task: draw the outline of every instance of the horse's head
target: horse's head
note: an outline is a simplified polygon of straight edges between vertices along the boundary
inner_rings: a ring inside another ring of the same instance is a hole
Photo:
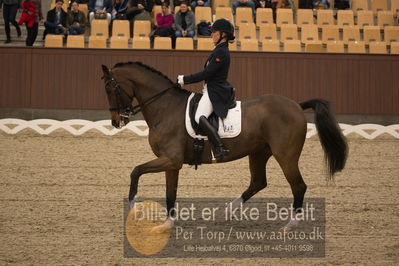
[[[129,123],[129,119],[132,109],[132,103],[134,96],[133,91],[129,85],[129,81],[117,73],[112,71],[106,66],[102,64],[103,75],[102,79],[104,80],[108,101],[110,106],[109,108],[111,115],[112,125],[116,128],[120,128]]]

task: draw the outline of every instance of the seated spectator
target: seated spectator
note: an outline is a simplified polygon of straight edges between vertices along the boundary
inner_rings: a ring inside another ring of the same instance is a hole
[[[176,13],[175,18],[175,26],[176,30],[175,35],[177,37],[193,37],[195,34],[195,19],[194,14],[192,11],[188,10],[188,3],[184,2],[180,4],[180,8],[179,12]]]
[[[173,26],[174,22],[174,18],[173,14],[170,13],[169,6],[167,3],[163,3],[162,6],[162,12],[157,14],[156,17],[156,28],[154,32],[154,36],[166,37],[173,36],[174,34]]]
[[[233,16],[234,14],[235,16],[237,7],[248,7],[252,8],[253,14],[253,18],[255,18],[255,5],[253,1],[251,0],[238,0],[232,3],[232,6]]]
[[[48,11],[46,21],[44,22],[45,30],[43,34],[43,40],[47,34],[62,34],[65,32],[67,19],[67,13],[62,9],[63,1],[64,0],[56,0],[55,7],[52,9]]]
[[[70,35],[75,35],[84,34],[85,30],[86,18],[85,14],[81,11],[79,10],[79,6],[78,2],[73,2],[71,5],[71,9],[68,13],[67,19],[67,23]]]
[[[193,11],[195,11],[195,7],[199,6],[208,7],[210,6],[210,2],[207,0],[192,0],[191,4],[190,4]]]
[[[154,3],[152,0],[130,0],[129,7],[126,12],[127,18],[132,21],[132,20],[137,19],[137,16],[140,15],[141,19],[147,19],[151,20],[151,14]]]
[[[90,0],[89,3],[88,7],[89,11],[89,17],[90,23],[91,23],[93,19],[107,19],[108,23],[110,23],[111,19],[112,4],[112,0]]]
[[[156,15],[156,22],[155,29],[150,35],[151,46],[152,44],[153,46],[154,38],[158,36],[161,37],[171,37],[172,39],[172,48],[174,48],[176,39],[175,36],[175,30],[173,29],[174,19],[174,15],[170,13],[170,11],[168,3],[164,2],[161,6],[162,6],[162,12],[157,14]]]
[[[126,12],[128,5],[129,0],[115,0],[111,14],[112,16],[112,20],[117,19],[121,20],[126,19],[127,19],[126,14]]]

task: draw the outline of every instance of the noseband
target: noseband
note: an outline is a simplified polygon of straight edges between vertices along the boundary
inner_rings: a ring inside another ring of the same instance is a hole
[[[144,107],[152,102],[165,93],[169,90],[176,87],[176,84],[154,95],[148,99],[137,105],[132,106],[133,97],[128,94],[119,84],[115,78],[112,76],[105,84],[106,88],[110,84],[114,88],[114,92],[116,97],[116,106],[110,106],[109,111],[118,111],[120,117],[129,119],[130,117],[135,115],[140,112]],[[127,96],[129,100],[129,104],[122,104],[123,96]],[[121,110],[125,109],[125,113],[121,115]]]

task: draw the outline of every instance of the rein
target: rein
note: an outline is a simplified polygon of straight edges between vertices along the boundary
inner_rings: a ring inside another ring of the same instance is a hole
[[[161,91],[152,96],[141,103],[138,104],[134,106],[132,106],[131,102],[133,101],[133,97],[130,96],[125,90],[121,88],[118,82],[112,77],[111,78],[111,79],[106,82],[105,85],[106,86],[111,82],[115,83],[113,85],[115,89],[115,94],[117,102],[117,106],[111,106],[108,111],[116,111],[120,112],[121,109],[126,109],[126,110],[125,114],[121,114],[119,113],[120,116],[126,118],[130,118],[130,116],[133,116],[142,111],[142,107],[143,108],[151,103],[161,96],[169,90],[176,87],[176,84]],[[130,100],[128,105],[120,105],[122,94],[125,94],[129,99]]]

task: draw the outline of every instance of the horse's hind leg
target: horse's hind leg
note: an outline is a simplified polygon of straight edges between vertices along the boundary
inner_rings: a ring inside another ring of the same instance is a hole
[[[250,186],[244,191],[240,197],[231,202],[231,209],[237,208],[242,203],[248,200],[258,192],[263,189],[267,186],[266,171],[266,165],[268,160],[271,156],[271,151],[262,149],[261,150],[249,155],[249,164],[251,176]]]
[[[307,187],[303,179],[298,166],[298,159],[289,159],[289,157],[285,157],[281,158],[277,156],[276,160],[278,161],[283,171],[285,176],[291,187],[294,198],[293,209],[294,207],[294,217],[295,219],[295,214],[301,212],[303,204],[304,197]],[[289,230],[299,225],[299,220],[293,219],[284,228]]]

